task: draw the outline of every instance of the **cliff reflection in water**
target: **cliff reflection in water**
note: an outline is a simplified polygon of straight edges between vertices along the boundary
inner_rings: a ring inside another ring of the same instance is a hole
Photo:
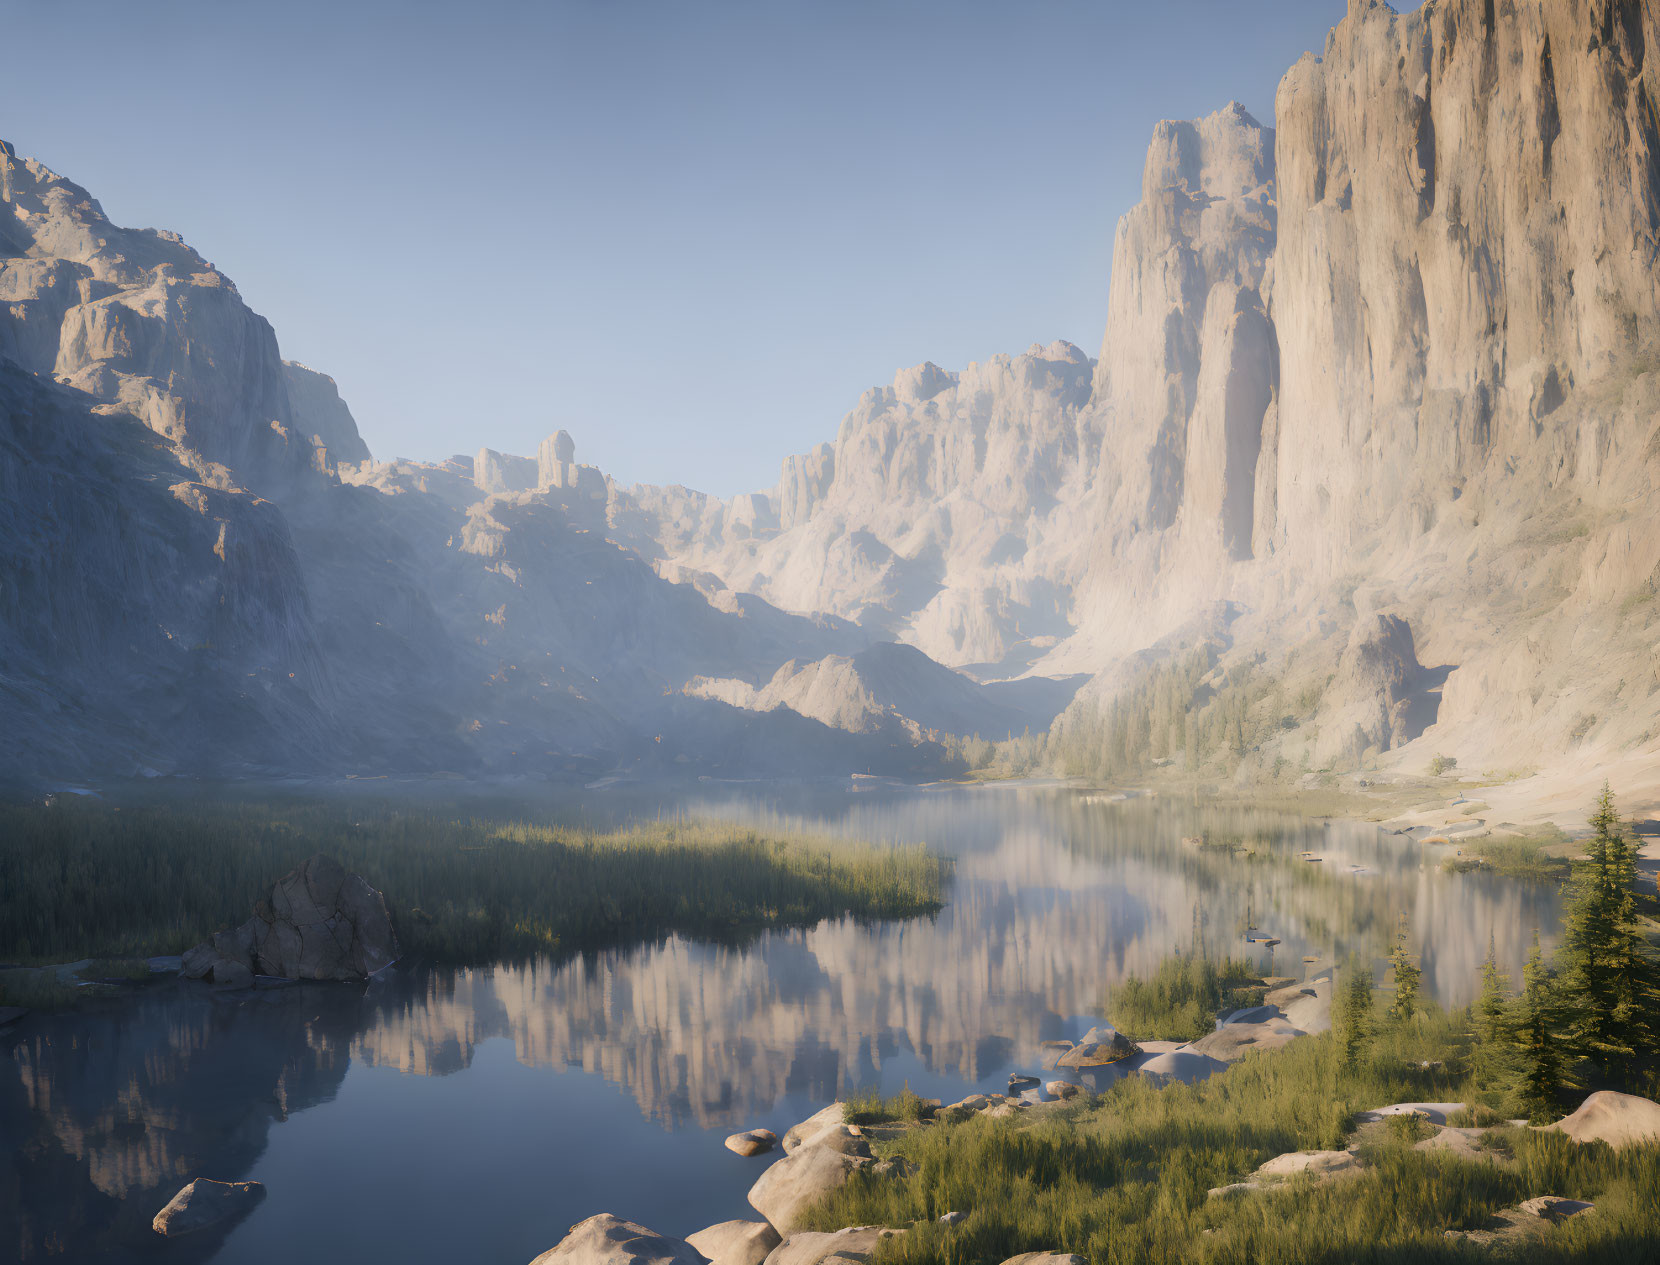
[[[1558,918],[1555,893],[1482,875],[1444,875],[1418,844],[1351,823],[1311,824],[1161,805],[1092,810],[1069,796],[1022,797],[955,792],[850,813],[839,824],[863,837],[921,839],[958,855],[957,878],[947,908],[935,919],[871,927],[845,920],[806,931],[772,933],[743,950],[696,944],[680,939],[573,960],[429,974],[420,993],[380,1011],[352,1047],[357,1059],[414,1073],[439,1074],[464,1066],[478,1040],[508,1036],[523,1064],[580,1069],[627,1088],[645,1113],[672,1125],[734,1127],[791,1093],[823,1100],[877,1080],[882,1060],[902,1049],[941,1077],[974,1083],[1016,1062],[1033,1062],[1039,1042],[1074,1033],[1077,1018],[1097,1012],[1103,987],[1190,945],[1197,929],[1212,951],[1252,957],[1265,971],[1302,974],[1305,958],[1382,953],[1404,911],[1421,939],[1426,988],[1451,1005],[1471,999],[1490,932],[1514,975],[1535,925],[1550,933]],[[1256,856],[1183,846],[1182,834],[1240,839]],[[1241,933],[1252,922],[1283,940],[1274,951],[1248,950]]]
[[[1315,825],[1159,803],[1089,808],[1073,797],[957,792],[848,804],[807,824],[875,838],[921,839],[960,858],[948,905],[935,919],[866,927],[849,920],[767,935],[742,948],[667,940],[558,962],[545,960],[468,970],[400,969],[365,989],[317,984],[233,998],[185,983],[162,984],[69,1016],[33,1016],[0,1037],[0,1226],[17,1225],[20,1258],[115,1259],[148,1236],[148,1218],[190,1176],[242,1177],[254,1169],[274,1124],[335,1097],[352,1062],[427,1077],[463,1072],[483,1042],[505,1037],[522,1065],[597,1076],[628,1091],[642,1113],[671,1127],[731,1128],[755,1122],[784,1098],[821,1102],[878,1080],[883,1062],[899,1054],[925,1091],[945,1092],[1034,1063],[1038,1042],[1075,1032],[1106,986],[1203,936],[1212,951],[1245,954],[1242,932],[1251,921],[1283,940],[1273,954],[1252,951],[1262,969],[1301,975],[1305,958],[1383,951],[1403,910],[1421,941],[1426,988],[1455,1005],[1471,998],[1490,932],[1513,973],[1536,925],[1550,936],[1558,917],[1556,893],[1483,875],[1444,875],[1419,845],[1354,824]],[[1239,839],[1255,856],[1179,842],[1199,832]],[[176,1259],[205,1260],[215,1247],[168,1246]],[[721,803],[726,816],[764,810]]]

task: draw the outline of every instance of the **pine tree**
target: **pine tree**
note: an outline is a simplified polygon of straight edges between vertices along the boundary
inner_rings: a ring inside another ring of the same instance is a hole
[[[1403,1023],[1410,1020],[1417,1008],[1421,982],[1421,970],[1412,960],[1409,943],[1409,926],[1406,915],[1399,915],[1396,945],[1390,956],[1393,971],[1394,999],[1389,1012],[1390,1017],[1397,1022]]]
[[[1484,1043],[1496,1044],[1508,1036],[1508,976],[1500,971],[1496,958],[1496,946],[1494,937],[1490,931],[1489,950],[1482,967],[1482,989],[1475,1008],[1479,1036]]]
[[[1591,822],[1594,832],[1583,859],[1576,863],[1564,936],[1563,954],[1574,1007],[1572,1033],[1573,1047],[1596,1060],[1606,1076],[1623,1080],[1634,1060],[1652,1059],[1658,1051],[1655,1011],[1660,999],[1655,968],[1638,923],[1634,892],[1636,870],[1634,848],[1617,815],[1612,792],[1605,783]]]
[[[1489,949],[1482,966],[1482,989],[1472,1011],[1478,1039],[1474,1054],[1474,1069],[1477,1083],[1483,1090],[1492,1090],[1507,1082],[1514,1062],[1508,997],[1509,979],[1498,967],[1495,939],[1490,932]]]
[[[1347,1070],[1355,1069],[1372,1029],[1373,979],[1370,967],[1364,965],[1357,959],[1352,959],[1344,970],[1334,1010],[1333,1025],[1340,1066]]]
[[[1524,970],[1524,989],[1517,1001],[1512,1029],[1514,1046],[1519,1056],[1522,1071],[1517,1093],[1530,1118],[1539,1121],[1554,1119],[1557,1114],[1557,1097],[1564,1083],[1560,1009],[1557,1002],[1555,983],[1544,966],[1537,928]]]

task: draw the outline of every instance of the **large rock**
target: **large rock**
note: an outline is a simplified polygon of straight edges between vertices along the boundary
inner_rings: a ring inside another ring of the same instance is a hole
[[[1296,1038],[1307,1034],[1281,1018],[1272,1018],[1260,1023],[1230,1023],[1192,1043],[1188,1048],[1192,1052],[1225,1063],[1231,1063],[1254,1051],[1279,1049]]]
[[[743,1157],[752,1157],[772,1150],[778,1143],[777,1136],[769,1130],[757,1129],[733,1134],[727,1137],[724,1144],[726,1148]]]
[[[792,1153],[807,1140],[833,1125],[839,1125],[845,1123],[845,1104],[835,1101],[785,1132],[781,1144],[786,1154]]]
[[[823,1197],[839,1189],[862,1167],[871,1163],[868,1159],[847,1155],[825,1146],[810,1145],[802,1147],[771,1165],[749,1191],[748,1200],[780,1233],[787,1236],[794,1231],[806,1210]]]
[[[183,1187],[153,1219],[152,1229],[165,1237],[176,1237],[229,1221],[246,1213],[265,1196],[265,1187],[259,1182],[226,1182],[198,1177]]]
[[[399,949],[381,893],[325,855],[317,854],[276,882],[268,899],[257,904],[254,917],[234,930],[217,933],[210,942],[199,945],[184,955],[181,972],[186,978],[208,978],[218,985],[248,986],[256,975],[312,980],[350,980],[366,978],[396,961]]]
[[[800,1232],[790,1235],[767,1259],[767,1265],[822,1265],[832,1259],[839,1262],[861,1262],[869,1260],[883,1240],[904,1232],[879,1226],[847,1227],[833,1232]]]
[[[1616,1149],[1645,1142],[1660,1140],[1660,1104],[1646,1098],[1605,1090],[1590,1094],[1575,1112],[1547,1127],[1565,1133],[1578,1142],[1602,1141]]]
[[[716,1224],[688,1236],[686,1243],[708,1259],[712,1265],[760,1265],[781,1242],[779,1234],[771,1224],[765,1221],[732,1220]]]
[[[1140,1053],[1140,1047],[1123,1034],[1110,1027],[1102,1025],[1092,1028],[1077,1045],[1066,1051],[1057,1061],[1058,1068],[1083,1069],[1110,1065]]]
[[[574,1225],[564,1239],[553,1248],[538,1255],[529,1265],[705,1265],[706,1257],[682,1240],[674,1239],[608,1213],[601,1213]]]
[[[1385,751],[1417,736],[1412,725],[1411,697],[1422,676],[1410,627],[1404,619],[1389,614],[1373,614],[1358,620],[1319,710],[1320,735],[1316,758],[1323,764],[1335,761],[1357,762],[1369,751]]]

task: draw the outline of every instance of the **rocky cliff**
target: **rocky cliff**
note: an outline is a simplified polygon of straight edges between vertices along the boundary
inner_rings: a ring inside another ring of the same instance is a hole
[[[728,768],[755,758],[868,767],[870,744],[897,768],[935,767],[950,726],[1046,718],[1068,695],[1039,688],[1028,711],[972,682],[1092,675],[1057,724],[1047,757],[1072,771],[1110,773],[1167,760],[1242,777],[1427,764],[1432,751],[1494,773],[1547,768],[1647,785],[1660,735],[1660,664],[1652,650],[1660,577],[1660,295],[1653,282],[1660,231],[1660,68],[1646,60],[1660,17],[1653,0],[1436,0],[1405,16],[1374,0],[1353,0],[1341,23],[1282,79],[1270,128],[1237,105],[1154,129],[1138,202],[1118,225],[1100,358],[1060,341],[950,371],[925,362],[864,394],[830,441],[783,462],[777,487],[725,500],[679,487],[625,487],[577,459],[577,440],[562,430],[523,457],[488,450],[438,463],[372,460],[328,378],[280,360],[274,336],[218,271],[170,234],[114,228],[83,189],[0,151],[0,346],[14,447],[6,532],[23,542],[0,587],[11,693],[54,741],[80,724],[102,736],[64,742],[83,756],[161,743],[146,698],[197,689],[227,716],[257,714],[274,767],[296,749],[356,768],[633,769],[705,762],[719,734]],[[151,641],[176,623],[210,649],[189,660]],[[137,666],[106,681],[119,658],[83,644],[98,626]],[[894,640],[934,660],[894,657]]]
[[[696,676],[762,684],[785,663],[860,652],[872,637],[846,620],[791,615],[717,585],[679,584],[651,567],[663,551],[630,520],[629,501],[558,432],[533,460],[488,451],[439,463],[373,460],[332,378],[281,357],[273,329],[243,303],[232,283],[171,233],[115,227],[86,191],[0,145],[0,664],[0,766],[8,783],[162,774],[235,776],[459,773],[562,777],[645,771],[939,772],[945,749],[918,731],[851,733],[791,711],[763,714],[681,691]],[[735,532],[772,525],[765,496],[723,512]]]
[[[1621,768],[1636,781],[1660,733],[1649,625],[1660,580],[1660,527],[1655,515],[1660,139],[1652,3],[1438,0],[1410,14],[1355,0],[1318,55],[1305,55],[1280,83],[1272,129],[1233,104],[1208,117],[1154,129],[1139,203],[1118,224],[1102,354],[1093,367],[1062,345],[951,374],[925,364],[860,400],[831,446],[786,461],[777,490],[778,529],[744,542],[685,530],[660,533],[669,557],[794,609],[839,609],[980,676],[1097,672],[1061,728],[1099,734],[1111,708],[1138,709],[1144,759],[1197,746],[1225,768],[1355,768],[1370,761],[1423,762],[1442,746],[1492,770]],[[1411,701],[1378,675],[1363,698],[1345,657],[1380,616],[1399,621],[1424,662]]]

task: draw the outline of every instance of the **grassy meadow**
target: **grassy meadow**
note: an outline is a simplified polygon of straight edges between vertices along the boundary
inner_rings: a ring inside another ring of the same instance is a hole
[[[1291,1150],[1337,1149],[1350,1140],[1355,1113],[1398,1101],[1466,1101],[1490,1120],[1493,1089],[1480,1083],[1469,1014],[1430,1010],[1376,1032],[1365,1057],[1347,1068],[1331,1033],[1300,1039],[1282,1050],[1252,1055],[1205,1082],[1160,1089],[1133,1075],[1091,1100],[1029,1109],[1016,1117],[914,1128],[878,1148],[918,1166],[907,1179],[859,1176],[813,1211],[808,1229],[868,1224],[915,1227],[881,1245],[875,1265],[967,1265],[1039,1250],[1077,1252],[1096,1265],[1165,1263],[1493,1261],[1492,1252],[1446,1236],[1445,1230],[1479,1229],[1491,1214],[1542,1193],[1593,1200],[1596,1212],[1554,1227],[1529,1254],[1530,1262],[1593,1261],[1615,1265],[1660,1260],[1660,1145],[1613,1151],[1601,1144],[1581,1146],[1560,1134],[1501,1127],[1485,1137],[1500,1164],[1414,1149],[1413,1125],[1370,1127],[1361,1137],[1368,1168],[1322,1185],[1300,1177],[1271,1190],[1217,1198],[1207,1192],[1242,1180],[1264,1161]],[[954,1229],[936,1223],[949,1210],[968,1214]]]
[[[327,853],[383,891],[405,954],[448,963],[471,963],[585,949],[677,932],[715,940],[738,940],[768,927],[809,925],[832,917],[903,918],[937,911],[949,876],[949,861],[919,846],[889,848],[712,823],[662,822],[610,833],[446,809],[312,799],[292,802],[228,802],[114,807],[91,801],[0,808],[0,962],[33,963],[177,953],[221,929],[243,922],[276,879],[316,852]]]

